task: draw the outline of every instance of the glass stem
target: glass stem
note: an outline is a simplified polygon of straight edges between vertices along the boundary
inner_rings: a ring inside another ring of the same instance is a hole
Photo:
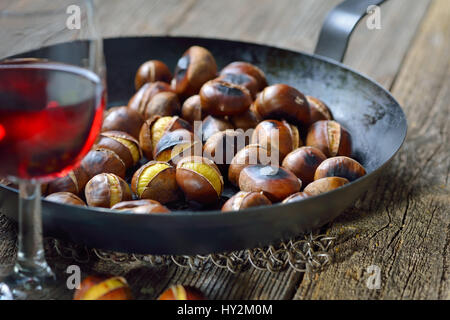
[[[39,278],[43,276],[46,277],[52,274],[52,273],[45,259],[45,254],[43,244],[41,206],[41,188],[40,184],[34,181],[22,180],[19,183],[19,218],[18,253],[16,263],[14,270],[16,273],[20,273],[24,275]]]

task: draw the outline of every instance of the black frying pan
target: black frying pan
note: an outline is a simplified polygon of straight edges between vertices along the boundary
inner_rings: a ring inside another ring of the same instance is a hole
[[[238,212],[202,211],[180,211],[165,215],[142,215],[118,213],[106,209],[85,208],[43,201],[43,222],[45,235],[88,245],[88,246],[125,252],[160,254],[199,254],[228,251],[263,246],[278,240],[288,238],[321,226],[332,220],[368,189],[401,146],[406,134],[407,126],[404,113],[393,97],[377,83],[329,58],[261,45],[226,40],[180,37],[137,37],[105,39],[104,45],[108,74],[109,101],[111,105],[124,105],[134,92],[133,81],[135,72],[140,64],[149,59],[161,59],[173,68],[177,60],[189,46],[198,45],[208,48],[216,58],[219,68],[233,61],[242,60],[256,64],[264,70],[270,83],[287,83],[310,95],[323,99],[330,107],[335,118],[349,130],[354,140],[353,154],[367,169],[368,175],[337,190],[298,202],[253,208]],[[316,52],[341,60],[345,52],[348,36],[369,5],[383,1],[347,0],[330,13],[322,30]],[[0,185],[0,211],[14,218],[17,212],[18,197],[17,190]],[[84,44],[77,42],[62,44],[52,47],[52,52],[57,52],[69,62],[71,49]],[[47,56],[45,47],[39,51],[25,53],[20,56]],[[340,25],[342,12],[346,14],[345,26]]]

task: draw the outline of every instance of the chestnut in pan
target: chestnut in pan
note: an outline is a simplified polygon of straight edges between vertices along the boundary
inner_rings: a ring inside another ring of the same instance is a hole
[[[340,177],[345,178],[351,182],[365,175],[366,171],[362,165],[355,160],[348,157],[342,156],[335,157],[329,158],[322,162],[317,168],[315,172],[314,179],[316,180],[327,177]]]

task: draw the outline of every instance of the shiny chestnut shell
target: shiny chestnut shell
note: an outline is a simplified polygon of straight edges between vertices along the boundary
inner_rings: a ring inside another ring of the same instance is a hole
[[[170,85],[165,82],[159,81],[149,83],[145,83],[131,98],[128,103],[128,108],[129,108],[141,114],[144,118],[145,108],[155,95],[162,92],[174,92]]]
[[[224,81],[230,83],[231,83],[242,86],[248,89],[250,93],[252,98],[255,98],[257,93],[259,90],[259,84],[257,80],[252,76],[248,74],[242,73],[224,73],[226,74],[221,74],[216,80]]]
[[[305,186],[314,180],[314,175],[318,166],[327,158],[320,150],[314,147],[309,147],[307,146],[298,148],[289,153],[283,160],[282,167],[287,169],[294,173],[302,182]]]
[[[99,149],[94,149],[89,152],[82,161],[81,165],[88,175],[89,179],[100,173],[112,173],[124,178],[126,173],[126,166],[123,160],[114,152],[108,149],[97,148]]]
[[[348,157],[343,156],[340,156],[327,159],[320,164],[315,172],[314,179],[317,180],[326,177],[333,177],[333,176],[345,178],[351,182],[365,175],[366,171],[360,163],[355,160]]]
[[[95,176],[86,184],[85,191],[85,195],[86,201],[89,206],[98,207],[109,208],[119,202],[124,201],[128,201],[132,200],[132,194],[129,185],[120,177],[114,174],[108,173],[102,173]],[[117,202],[112,202],[113,199],[117,199]],[[117,192],[114,197],[113,192]]]
[[[229,211],[237,211],[252,207],[256,207],[266,205],[270,205],[273,203],[261,192],[252,192],[240,191],[228,200],[225,203],[222,208],[222,212]]]
[[[351,136],[345,128],[337,122],[332,120],[331,121],[326,120],[322,121],[318,121],[312,124],[308,130],[306,141],[306,145],[315,147],[321,150],[327,157],[342,156],[350,157],[352,150],[352,141]]]
[[[286,84],[276,84],[265,88],[259,95],[254,102],[256,111],[265,119],[285,119],[297,125],[307,128],[310,123],[310,113],[308,101],[302,93],[296,89]]]
[[[300,191],[302,183],[295,175],[288,170],[280,167],[257,165],[249,165],[241,171],[239,179],[239,186],[242,191],[246,191],[263,192],[266,197],[273,202],[280,202],[290,195]]]
[[[203,117],[202,115],[202,111],[200,97],[199,95],[193,95],[184,101],[184,102],[181,109],[181,117],[192,124],[196,121],[202,121]]]
[[[177,129],[177,130],[166,132],[159,141],[154,149],[154,153],[153,156],[155,160],[161,161],[165,161],[170,163],[176,165],[181,158],[188,156],[201,155],[202,151],[202,146],[200,140],[191,132],[185,129]]]
[[[130,288],[125,278],[121,277],[116,277],[109,275],[92,275],[85,278],[81,283],[79,288],[75,291],[74,296],[74,300],[131,300],[133,299]]]
[[[139,142],[132,136],[124,132],[118,131],[108,131],[100,133],[98,140],[95,144],[96,148],[108,149],[114,152],[122,159],[127,169],[135,165],[139,161],[142,156],[142,151],[140,147]],[[130,149],[133,148],[134,150]]]
[[[180,113],[181,109],[180,103],[176,94],[172,92],[161,92],[153,96],[153,97],[147,104],[144,108],[144,118],[149,119],[153,116],[157,115],[162,116],[172,116]]]
[[[157,60],[151,60],[143,63],[139,68],[136,73],[135,78],[135,89],[138,90],[146,83],[151,82],[160,81],[170,83],[172,76],[171,72],[165,63],[161,61]]]
[[[158,300],[205,300],[204,295],[197,289],[192,287],[180,285],[173,285],[162,293],[158,298]]]
[[[133,213],[138,214],[166,213],[168,213],[171,211],[166,207],[162,205],[162,204],[155,200],[147,199],[140,199],[142,200],[124,201],[116,204],[110,209],[120,211]]]
[[[178,186],[176,180],[176,172],[175,168],[166,162],[156,161],[150,161],[138,169],[133,175],[131,183],[131,187],[134,193],[141,199],[148,199],[155,200],[163,204],[178,200],[180,195]],[[162,167],[152,173],[150,180],[143,187],[142,193],[140,192],[139,187],[141,180],[147,172],[151,173],[152,167],[155,168]]]
[[[59,203],[66,204],[75,205],[86,206],[86,203],[80,198],[74,194],[70,192],[57,192],[49,195],[45,198],[46,200]]]
[[[258,87],[257,91],[261,91],[267,86],[267,82],[266,77],[264,73],[261,69],[254,65],[250,63],[241,61],[237,61],[229,64],[222,69],[220,75],[231,74],[246,74],[252,76],[258,82]]]
[[[235,129],[241,129],[244,131],[255,128],[263,119],[262,118],[254,109],[252,104],[248,110],[241,114],[232,116],[231,115],[230,120]]]
[[[46,192],[50,194],[58,192],[69,192],[78,195],[83,192],[85,186],[89,179],[88,173],[81,166],[76,168],[69,172],[66,176],[59,178],[53,180],[48,183]]]
[[[270,151],[263,147],[257,144],[251,144],[238,151],[235,156],[232,160],[228,169],[228,179],[233,185],[238,186],[239,184],[239,176],[243,168],[249,165],[256,164],[270,164],[273,162],[270,155]],[[278,158],[277,156],[276,162],[278,162]]]
[[[283,205],[285,203],[290,203],[299,201],[312,197],[312,195],[306,192],[298,192],[291,195],[282,201]]]
[[[107,110],[104,120],[103,119],[102,131],[122,131],[127,133],[137,139],[139,136],[139,132],[141,127],[144,122],[143,117],[137,112],[125,106],[119,107],[114,107]]]
[[[202,108],[202,113],[218,116],[228,116],[240,114],[247,110],[252,102],[252,98],[249,90],[243,86],[219,80],[212,80],[207,82],[202,86],[199,94]]]
[[[332,114],[330,110],[326,104],[321,100],[317,98],[310,96],[306,96],[310,109],[310,113],[311,117],[310,122],[311,124],[318,121],[323,120],[332,120],[333,118]]]
[[[205,117],[202,123],[202,141],[205,142],[215,133],[229,129],[234,129],[233,125],[227,120],[226,119],[210,116],[206,116],[208,117]]]
[[[312,195],[318,195],[323,193],[328,192],[343,186],[349,182],[347,179],[339,177],[326,177],[314,181],[309,184],[304,188],[304,192],[305,192]]]
[[[193,46],[188,49],[178,61],[171,84],[172,87],[177,94],[184,99],[190,96],[197,94],[204,83],[216,77],[217,69],[216,61],[210,52],[205,48],[198,46]]]

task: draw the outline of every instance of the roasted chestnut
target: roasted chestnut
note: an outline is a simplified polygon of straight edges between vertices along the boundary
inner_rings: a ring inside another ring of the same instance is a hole
[[[194,95],[185,100],[182,106],[181,111],[182,118],[184,119],[192,124],[196,121],[202,121],[203,117],[202,115],[202,111],[200,97],[199,95]]]
[[[174,92],[169,84],[165,82],[159,81],[149,83],[145,83],[131,98],[128,103],[128,108],[129,108],[139,113],[144,117],[145,108],[154,96],[159,93],[164,92]]]
[[[317,180],[326,177],[333,177],[333,176],[345,178],[351,182],[365,175],[366,171],[360,163],[355,160],[348,157],[342,156],[338,156],[327,159],[320,164],[315,172],[314,179]]]
[[[256,79],[257,83],[258,83],[258,87],[257,91],[261,91],[267,86],[267,82],[266,77],[264,73],[261,69],[254,65],[247,62],[237,61],[229,64],[222,69],[220,75],[231,74],[246,74],[251,76]]]
[[[106,275],[96,275],[94,276],[89,276],[82,281],[80,285],[80,288],[75,291],[74,296],[74,300],[131,300],[133,299],[130,288],[125,278]]]
[[[257,144],[251,144],[238,151],[235,156],[232,160],[228,169],[228,179],[233,185],[238,186],[239,184],[239,176],[243,168],[249,165],[258,164],[270,165],[271,164],[278,163],[278,155],[275,155],[276,159],[271,159],[270,151],[263,147]]]
[[[254,102],[256,111],[265,119],[285,119],[297,125],[307,128],[310,123],[310,113],[308,101],[302,93],[296,89],[286,84],[276,84],[265,88],[259,95]]]
[[[243,113],[238,115],[231,116],[230,119],[231,122],[236,129],[241,129],[244,131],[255,128],[262,120],[262,117],[256,112],[255,111],[253,105],[251,105],[249,109]]]
[[[86,184],[85,191],[85,197],[89,206],[109,208],[120,202],[132,200],[132,195],[129,185],[120,177],[111,173],[102,173],[95,176]]]
[[[96,144],[96,148],[108,149],[115,152],[123,161],[125,164],[126,168],[130,168],[138,163],[142,156],[142,151],[137,140],[133,137],[125,132],[117,131],[107,131],[101,133],[98,140]]]
[[[266,197],[273,202],[279,202],[283,200],[288,196],[292,194],[300,191],[302,183],[293,173],[286,169],[274,166],[256,165],[250,165],[242,169],[239,178],[239,186],[242,192],[243,191],[263,192]]]
[[[298,130],[296,126],[292,125],[285,121],[271,120],[265,120],[258,124],[252,135],[251,142],[253,144],[259,144],[270,150],[271,155],[274,155],[274,151],[279,152],[279,164],[283,160],[286,155],[297,148],[302,145]]]
[[[214,58],[208,50],[199,46],[193,46],[188,49],[178,61],[171,84],[176,93],[178,94],[184,99],[190,96],[197,94],[204,83],[216,77],[217,71],[217,66]]]
[[[257,93],[259,90],[259,84],[257,80],[252,76],[248,74],[242,73],[224,73],[226,74],[221,74],[216,80],[224,81],[230,83],[237,84],[235,85],[240,85],[248,89],[253,99],[254,98],[255,98]]]
[[[330,121],[324,120],[322,121],[318,121],[312,124],[308,131],[306,141],[306,145],[315,147],[321,150],[327,157],[342,156],[350,157],[352,150],[352,140],[348,131],[337,122],[332,120]]]
[[[148,199],[139,200],[127,201],[120,202],[111,207],[112,210],[115,210],[127,212],[139,214],[165,213],[169,213],[170,210],[157,201]]]
[[[254,207],[273,204],[262,192],[252,192],[240,191],[228,200],[225,203],[222,208],[222,212],[229,211],[237,211],[252,207]]]
[[[141,199],[148,199],[155,200],[163,204],[177,200],[179,197],[179,191],[176,180],[176,169],[167,163],[156,161],[150,161],[137,170],[133,176],[131,183],[131,187],[134,193]]]
[[[235,131],[230,129],[230,130],[221,131],[211,136],[203,146],[203,152],[204,156],[214,161],[214,162],[219,168],[222,173],[226,175],[229,165],[237,152],[246,146],[246,138],[242,131]]]
[[[151,61],[144,62],[139,68],[136,74],[135,79],[135,89],[138,90],[146,83],[150,82],[161,81],[168,83],[172,80],[172,75],[169,69],[166,64],[161,61],[157,60],[149,60]]]
[[[175,115],[180,113],[181,107],[180,103],[176,94],[172,92],[162,92],[153,96],[153,97],[149,102],[144,108],[144,118],[149,119],[153,116],[157,115],[162,116],[170,116]]]
[[[59,203],[66,204],[75,205],[86,206],[85,202],[80,198],[74,194],[70,192],[57,192],[49,195],[45,198],[46,200]]]
[[[140,145],[145,155],[149,160],[153,159],[153,155],[154,149],[159,141],[166,132],[173,131],[179,129],[185,129],[191,131],[192,129],[191,125],[183,119],[177,116],[167,116],[163,117],[155,116],[150,119],[146,121],[142,127],[140,132],[139,139]]]
[[[310,96],[306,96],[306,98],[309,104],[311,117],[310,122],[311,124],[318,121],[323,120],[332,120],[333,118],[331,112],[328,107],[324,102],[317,98]]]
[[[211,116],[206,116],[202,123],[201,133],[202,137],[202,141],[205,142],[215,133],[229,129],[234,129],[233,125],[228,121],[224,119]],[[196,131],[194,127],[194,132]]]
[[[317,168],[327,157],[318,149],[314,147],[307,147],[298,148],[288,154],[284,159],[282,163],[282,167],[288,169],[296,175],[302,182],[305,186],[314,180],[314,174]]]
[[[289,196],[281,202],[284,203],[288,203],[295,202],[303,200],[312,196],[312,195],[306,192],[298,192]]]
[[[350,182],[346,178],[336,177],[325,177],[327,178],[322,178],[314,181],[309,184],[304,188],[304,192],[305,192],[311,195],[318,195],[338,188]]]
[[[162,293],[158,298],[158,300],[205,300],[205,299],[202,293],[197,289],[188,286],[178,285],[173,285]]]
[[[202,204],[209,204],[218,202],[219,198],[222,193],[224,185],[223,177],[214,162],[207,158],[196,156],[191,157],[185,157],[179,161],[176,170],[176,179],[179,186],[184,193],[188,201],[195,201]]]
[[[240,85],[218,80],[212,80],[207,82],[201,87],[199,95],[201,100],[202,113],[209,114],[216,116],[228,116],[240,114],[247,110],[252,102],[252,98],[248,89]]]
[[[185,129],[177,129],[177,130],[166,132],[158,142],[154,150],[154,160],[168,162],[172,164],[176,165],[180,159],[186,156],[201,155],[202,151],[202,146],[199,138],[198,138],[191,132]]]
[[[69,192],[78,195],[83,191],[85,186],[89,179],[87,172],[82,168],[84,167],[79,166],[68,173],[66,176],[50,181],[47,186],[47,193],[51,194],[58,192]]]
[[[124,106],[120,107],[114,107],[108,110],[103,121],[102,131],[122,131],[127,133],[137,139],[139,136],[139,132],[144,120],[140,114],[133,110],[127,107]]]
[[[126,173],[126,166],[124,161],[114,152],[108,149],[97,148],[90,151],[81,162],[81,165],[88,175],[89,179],[100,173],[112,173],[124,178]]]

